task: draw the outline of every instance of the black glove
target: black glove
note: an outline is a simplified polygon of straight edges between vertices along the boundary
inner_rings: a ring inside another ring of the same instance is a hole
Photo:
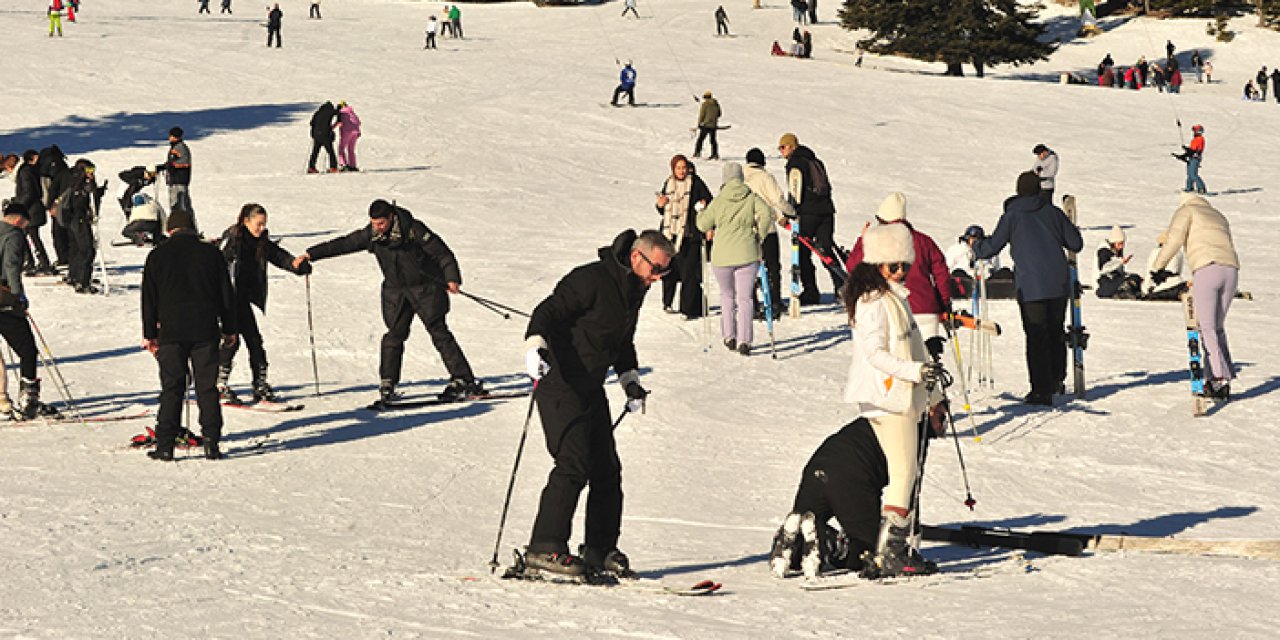
[[[939,362],[931,362],[927,363],[923,363],[921,367],[921,381],[930,386],[936,386],[944,383],[946,373],[943,365]]]
[[[1159,285],[1174,275],[1173,273],[1164,269],[1159,270],[1151,273],[1151,279],[1154,284]]]
[[[624,391],[628,399],[626,405],[628,412],[637,413],[643,412],[645,404],[645,400],[649,392],[642,387],[638,382],[631,382],[624,386]]]
[[[296,270],[297,275],[304,276],[311,274],[313,270],[312,263],[308,260],[304,260],[298,267]]]
[[[944,348],[945,340],[940,336],[934,336],[924,341],[928,352],[933,358],[937,359],[941,357],[944,352]]]

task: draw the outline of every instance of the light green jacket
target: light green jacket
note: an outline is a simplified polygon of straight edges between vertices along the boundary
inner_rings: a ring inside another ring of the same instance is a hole
[[[735,179],[723,185],[720,192],[697,216],[697,228],[704,232],[715,230],[710,259],[713,266],[720,267],[739,266],[761,260],[761,240],[773,223],[770,207],[760,196],[754,193],[740,180]]]

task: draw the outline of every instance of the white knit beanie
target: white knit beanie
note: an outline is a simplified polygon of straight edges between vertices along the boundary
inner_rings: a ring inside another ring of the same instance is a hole
[[[906,199],[904,194],[900,192],[894,192],[885,198],[880,205],[876,215],[878,219],[884,222],[895,222],[906,218]]]
[[[892,223],[872,226],[866,230],[862,237],[863,247],[863,262],[871,264],[913,263],[915,259],[912,234],[905,224]]]
[[[1122,242],[1126,242],[1126,235],[1122,228],[1117,225],[1113,225],[1107,238],[1108,243],[1113,245]]]

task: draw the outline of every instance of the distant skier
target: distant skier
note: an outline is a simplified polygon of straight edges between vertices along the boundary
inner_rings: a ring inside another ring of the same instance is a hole
[[[1197,83],[1203,83],[1203,60],[1199,50],[1193,50],[1190,58],[1190,62],[1196,74]]]
[[[267,28],[268,32],[267,47],[271,47],[271,44],[274,38],[276,48],[280,48],[282,44],[281,38],[282,18],[283,14],[277,2],[269,12],[267,18]]]
[[[1199,174],[1199,168],[1202,161],[1206,146],[1204,135],[1204,126],[1197,124],[1192,127],[1193,137],[1189,144],[1183,147],[1184,153],[1173,155],[1187,164],[1187,177],[1183,191],[1204,194],[1207,190],[1204,182]]]
[[[1023,399],[1028,404],[1052,406],[1054,393],[1060,390],[1066,377],[1066,336],[1064,327],[1070,288],[1068,265],[1063,249],[1078,252],[1083,249],[1083,240],[1077,227],[1041,193],[1040,177],[1030,171],[1019,175],[1016,185],[1016,195],[1005,200],[1001,217],[991,236],[975,240],[973,247],[975,256],[980,259],[994,257],[1009,244],[1016,268],[1014,273],[1017,298],[1026,340],[1025,350],[1031,390]]]
[[[220,13],[232,14],[231,4],[232,0],[222,0]]]
[[[637,74],[633,67],[632,62],[628,61],[620,72],[620,83],[614,90],[610,105],[614,106],[618,106],[618,100],[621,94],[626,94],[629,106],[635,106],[634,88]]]
[[[451,22],[454,36],[458,38],[464,38],[461,17],[461,11],[459,6],[456,3],[449,7],[449,21]]]
[[[718,152],[717,131],[719,127],[719,119],[721,115],[721,109],[719,103],[713,96],[712,92],[708,90],[703,95],[699,112],[697,125],[698,135],[695,145],[694,158],[700,158],[704,139],[710,138],[711,154],[708,159],[715,160],[719,158]]]
[[[337,155],[333,148],[334,134],[333,129],[339,113],[330,100],[326,101],[316,111],[313,115],[310,122],[312,145],[307,172],[311,174],[318,173],[316,163],[321,148],[326,151],[329,161],[328,173],[337,173]]]
[[[818,24],[817,11],[817,6],[818,0],[807,0],[808,18],[810,24]]]
[[[811,31],[805,30],[802,37],[801,44],[801,54],[799,57],[807,59],[811,58],[813,49],[812,36]]]
[[[1041,190],[1050,202],[1052,202],[1056,185],[1056,178],[1059,168],[1059,159],[1055,152],[1043,144],[1038,144],[1032,149],[1036,159],[1031,170],[1039,177]]]
[[[1274,67],[1270,76],[1272,87],[1272,92],[1278,104],[1280,102],[1280,67]]]
[[[191,200],[189,190],[192,168],[192,157],[190,149],[184,140],[184,130],[180,127],[172,127],[169,132],[169,140],[170,148],[163,166],[169,191],[169,211],[183,210],[192,214],[194,224],[194,210]],[[198,228],[194,226],[188,227],[198,232]]]
[[[1164,270],[1179,251],[1185,248],[1186,260],[1190,267],[1193,284],[1191,289],[1203,347],[1207,354],[1206,393],[1224,399],[1229,398],[1229,384],[1236,376],[1225,330],[1225,319],[1237,289],[1240,262],[1234,246],[1229,223],[1226,217],[1198,195],[1184,193],[1166,231],[1167,240],[1152,266],[1152,281],[1159,285],[1173,275]]]
[[[448,34],[451,38],[457,36],[454,32],[452,20],[450,18],[450,6],[445,4],[442,9],[441,32],[441,36]]]
[[[1104,244],[1097,249],[1098,283],[1095,293],[1099,298],[1136,299],[1141,295],[1142,278],[1136,274],[1127,273],[1125,269],[1133,255],[1125,255],[1126,235],[1119,226],[1113,226]]]
[[[1260,68],[1255,78],[1259,95],[1258,100],[1265,102],[1267,94],[1267,84],[1269,77],[1266,66],[1265,65]]]
[[[338,153],[341,171],[348,172],[359,172],[356,156],[356,144],[361,135],[361,122],[354,110],[347,102],[341,100],[338,104],[338,121],[334,126],[340,128],[340,133]]]
[[[49,33],[49,38],[54,35],[55,29],[59,37],[63,37],[61,19],[64,5],[62,0],[53,0],[47,10],[47,14],[50,26]]]
[[[68,241],[69,263],[66,281],[79,294],[95,294],[100,291],[92,285],[93,262],[96,254],[96,245],[94,239],[94,220],[99,209],[104,187],[99,188],[95,179],[96,165],[87,159],[80,159],[74,164],[64,190],[56,199],[57,223],[66,230]]]
[[[1166,51],[1166,58],[1171,64],[1175,63],[1175,55],[1176,48],[1171,40],[1167,39],[1165,47]]]
[[[322,19],[321,10],[321,0],[311,0],[309,12],[309,19]]]
[[[211,9],[210,11],[209,4],[210,0],[199,0],[198,14],[211,14]]]
[[[639,19],[639,17],[636,8],[636,0],[625,0],[624,5],[624,9],[620,17],[625,17],[629,11],[635,18]]]
[[[439,24],[436,16],[431,15],[428,20],[425,32],[425,40],[424,49],[436,49],[437,47],[436,40]]]
[[[716,21],[717,35],[730,35],[729,22],[726,12],[723,5],[719,5],[714,15]]]
[[[808,6],[806,0],[791,0],[790,4],[793,10],[793,20],[799,24],[805,24],[807,17],[807,10]]]

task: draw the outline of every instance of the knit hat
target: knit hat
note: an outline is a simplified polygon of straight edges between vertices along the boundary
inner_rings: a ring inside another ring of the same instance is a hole
[[[786,133],[780,137],[779,146],[792,146],[794,147],[799,145],[798,139],[796,135],[792,133]]]
[[[1016,192],[1018,196],[1025,196],[1036,195],[1041,192],[1040,179],[1035,173],[1029,172],[1023,172],[1018,177],[1016,185]]]
[[[377,199],[372,202],[369,209],[369,217],[372,219],[380,219],[389,218],[394,212],[395,206],[382,199]]]
[[[746,154],[745,159],[748,164],[762,167],[766,164],[763,152],[758,148],[751,148]]]
[[[184,135],[183,128],[175,126],[169,130],[169,136],[177,138],[182,139]]]
[[[885,264],[902,262],[911,263],[915,260],[912,234],[906,226],[901,224],[885,224],[870,226],[862,236],[863,250],[863,262],[870,264]]]
[[[880,205],[875,217],[884,222],[894,222],[906,219],[906,200],[905,195],[900,192],[894,192],[885,198]]]
[[[184,209],[175,209],[169,213],[167,220],[166,229],[171,232],[178,229],[194,230],[194,220],[191,212]]]
[[[3,209],[3,215],[18,215],[24,218],[29,218],[29,214],[26,207],[22,203],[11,200],[6,200]]]
[[[704,100],[706,98],[712,98],[713,96],[712,91],[708,90],[704,92],[703,96]]]
[[[1112,245],[1123,242],[1126,242],[1126,235],[1123,229],[1117,225],[1113,225],[1107,238],[1107,242]]]
[[[723,165],[722,172],[722,184],[726,184],[733,180],[743,181],[743,170],[742,165],[736,162],[728,162]]]

